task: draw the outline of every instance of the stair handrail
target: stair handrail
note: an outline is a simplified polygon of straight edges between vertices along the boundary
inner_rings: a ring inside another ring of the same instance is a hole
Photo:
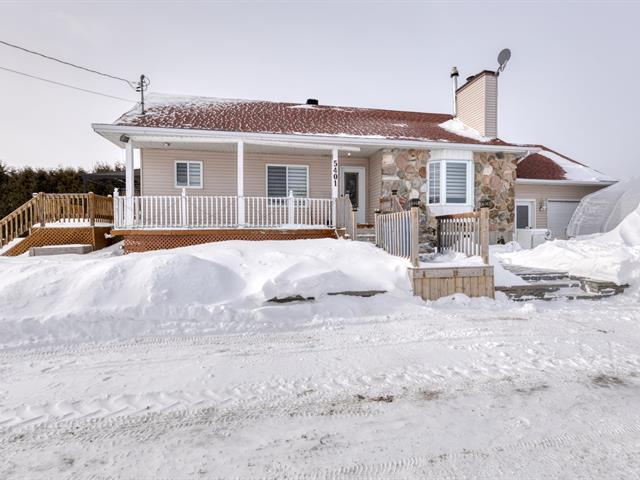
[[[49,194],[41,192],[34,193],[33,197],[0,220],[0,248],[5,245],[28,232],[36,225],[45,226],[46,224],[66,220],[72,222],[88,221],[90,226],[94,226],[96,221],[103,222],[113,222],[113,215],[112,198],[96,195],[92,192],[82,193]]]
[[[18,237],[22,235],[31,229],[34,223],[34,219],[36,212],[40,211],[40,206],[42,202],[42,193],[34,194],[32,198],[1,219],[0,220],[0,247],[4,246]]]

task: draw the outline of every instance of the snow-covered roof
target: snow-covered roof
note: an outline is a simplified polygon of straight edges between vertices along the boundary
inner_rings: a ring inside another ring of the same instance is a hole
[[[517,170],[517,178],[528,180],[550,180],[610,184],[618,180],[546,147],[542,145],[531,145],[541,149],[537,153],[533,153],[525,157],[518,163]]]
[[[476,131],[467,127],[449,114],[416,112],[363,108],[276,102],[257,100],[243,100],[205,97],[150,94],[145,101],[146,114],[142,116],[138,105],[120,117],[113,125],[159,128],[207,130],[227,132],[330,136],[412,140],[466,144],[511,145],[501,140],[481,137]]]

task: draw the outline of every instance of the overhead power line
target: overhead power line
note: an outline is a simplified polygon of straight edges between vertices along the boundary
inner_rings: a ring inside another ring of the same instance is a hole
[[[116,80],[122,81],[126,83],[135,90],[137,82],[128,80],[124,78],[112,75],[89,68],[85,67],[63,60],[38,52],[1,40],[0,39],[0,43],[9,47],[15,48],[24,52],[39,56],[46,59],[50,60],[69,66],[88,72],[92,73]]]
[[[0,70],[2,70],[34,79],[42,81],[56,85],[65,87],[80,91],[113,99],[124,101],[131,103],[137,101],[107,94],[93,90],[87,89],[64,83],[33,75],[23,72],[0,66]]]

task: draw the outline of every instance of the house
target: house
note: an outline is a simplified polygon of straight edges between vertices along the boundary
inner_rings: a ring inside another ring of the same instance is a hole
[[[516,199],[516,229],[533,228],[549,229],[553,238],[566,238],[567,227],[575,210],[583,197],[616,182],[614,178],[608,176],[542,145],[532,145],[540,150],[536,153],[532,153],[518,161],[515,195]]]
[[[225,239],[310,238],[333,236],[353,208],[358,225],[372,224],[376,212],[405,206],[410,199],[419,198],[422,210],[420,230],[422,244],[427,248],[434,240],[434,216],[469,212],[482,206],[489,209],[491,242],[512,240],[516,227],[516,197],[518,201],[520,224],[534,226],[549,223],[542,212],[549,212],[552,223],[556,221],[554,200],[576,200],[600,184],[580,186],[567,183],[568,164],[579,165],[553,151],[552,163],[561,162],[551,178],[544,178],[549,167],[544,146],[512,144],[497,138],[497,72],[483,71],[455,89],[454,114],[412,112],[324,105],[312,98],[303,103],[290,103],[181,96],[151,95],[146,99],[144,112],[138,105],[111,124],[93,124],[94,131],[125,150],[127,179],[125,195],[116,196],[114,233],[125,236],[125,250],[134,251],[179,246]],[[133,196],[134,154],[139,151],[141,196]]]

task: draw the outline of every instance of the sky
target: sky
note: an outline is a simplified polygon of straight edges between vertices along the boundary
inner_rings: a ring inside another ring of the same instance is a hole
[[[640,54],[640,1],[403,1],[280,1],[276,2],[224,1],[0,1],[0,39],[125,79],[135,80],[142,72],[151,79],[150,92],[298,102],[317,97],[322,104],[451,113],[450,68],[457,65],[462,79],[484,69],[496,69],[498,51],[508,46],[513,56],[499,80],[498,135],[506,141],[543,144],[617,178],[640,176],[640,152],[635,148],[639,130],[634,122],[640,107]],[[92,131],[91,123],[110,123],[132,106],[138,95],[124,82],[84,72],[0,45],[0,66],[126,99],[132,103],[73,90],[0,70],[0,161],[11,166],[78,166],[90,169],[96,164],[123,161],[123,152]]]

